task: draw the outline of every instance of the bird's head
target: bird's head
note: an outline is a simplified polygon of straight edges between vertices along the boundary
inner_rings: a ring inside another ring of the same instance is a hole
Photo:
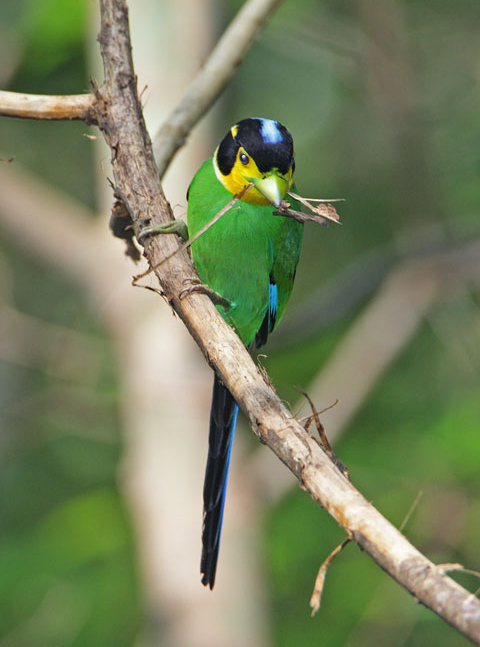
[[[235,195],[251,182],[255,185],[242,197],[244,201],[265,205],[270,203],[278,207],[292,184],[295,165],[292,136],[285,126],[274,120],[259,118],[249,118],[241,121],[232,127],[216,149],[213,159],[216,176],[228,191]]]

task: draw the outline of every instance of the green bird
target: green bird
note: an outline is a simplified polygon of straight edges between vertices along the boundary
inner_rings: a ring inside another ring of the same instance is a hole
[[[233,126],[218,146],[213,156],[204,163],[194,177],[188,191],[188,234],[193,236],[236,195],[249,185],[254,184],[234,206],[192,244],[193,259],[201,281],[224,300],[217,307],[226,321],[231,325],[249,350],[262,346],[283,315],[292,289],[303,238],[303,225],[292,218],[273,214],[292,186],[295,165],[293,141],[290,132],[277,121],[259,118],[247,118]],[[202,583],[212,589],[215,581],[229,465],[238,407],[229,391],[215,374],[210,420],[208,456],[204,484],[204,511],[201,565]],[[289,198],[295,209],[300,206]]]

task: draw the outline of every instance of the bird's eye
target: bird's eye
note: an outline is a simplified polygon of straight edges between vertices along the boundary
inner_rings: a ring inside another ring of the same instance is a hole
[[[247,165],[249,161],[249,159],[248,155],[243,152],[241,154],[240,152],[239,158],[240,162],[244,165]]]

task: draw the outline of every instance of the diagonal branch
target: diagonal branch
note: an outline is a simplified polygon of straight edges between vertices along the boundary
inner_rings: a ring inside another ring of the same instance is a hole
[[[192,127],[208,110],[224,89],[235,72],[260,29],[282,0],[247,0],[218,42],[208,59],[180,101],[154,137],[154,152],[160,176],[162,177],[178,149],[183,145]]]
[[[480,601],[456,583],[411,545],[353,486],[334,466],[324,452],[291,415],[268,385],[241,342],[205,295],[193,294],[180,301],[178,297],[183,277],[192,276],[193,268],[184,250],[172,257],[155,273],[168,300],[200,347],[211,366],[216,370],[248,417],[253,430],[261,441],[266,444],[295,475],[304,489],[332,515],[376,562],[419,600],[475,642],[480,642]],[[100,40],[105,70],[105,85],[96,90],[97,98],[96,112],[99,125],[112,151],[112,162],[116,192],[123,200],[136,225],[167,223],[173,216],[164,195],[156,169],[150,140],[146,131],[136,90],[136,82],[132,62],[125,0],[101,0],[102,20]],[[146,243],[145,255],[153,268],[179,246],[174,236],[159,236]]]

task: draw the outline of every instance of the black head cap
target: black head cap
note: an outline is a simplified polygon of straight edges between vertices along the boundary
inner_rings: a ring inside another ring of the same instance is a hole
[[[219,145],[216,158],[218,166],[222,174],[228,175],[233,167],[240,145],[255,162],[260,172],[265,173],[275,168],[285,175],[293,163],[293,139],[286,127],[274,120],[258,118],[249,118],[240,121],[232,128]]]

